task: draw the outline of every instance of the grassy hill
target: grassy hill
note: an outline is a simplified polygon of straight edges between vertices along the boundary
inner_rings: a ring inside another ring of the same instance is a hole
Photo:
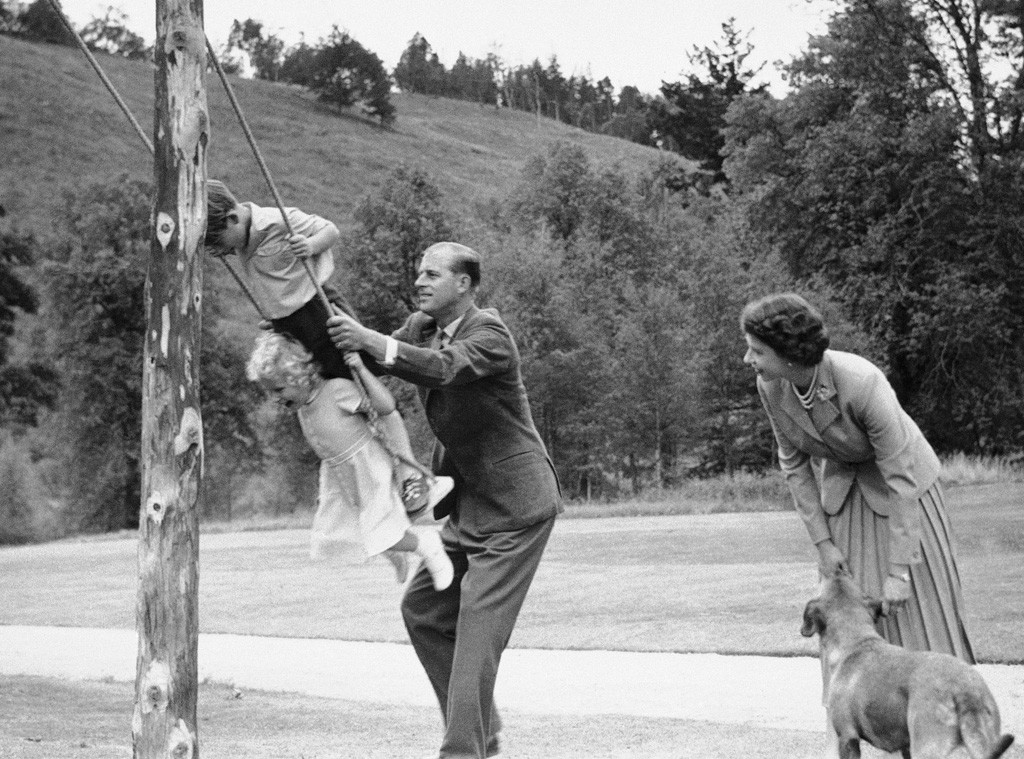
[[[455,205],[507,193],[525,161],[556,140],[570,140],[582,145],[595,162],[641,168],[658,159],[658,151],[613,138],[592,134],[522,112],[418,95],[394,94],[398,122],[390,132],[356,115],[341,115],[317,103],[309,93],[293,86],[232,77],[232,85],[286,204],[293,204],[323,214],[343,226],[351,223],[351,212],[360,199],[379,185],[393,168],[403,162],[427,170]],[[151,179],[152,160],[139,138],[78,49],[30,43],[0,35],[0,202],[20,225],[46,225],[61,206],[58,189],[105,180],[125,173]],[[207,77],[208,102],[212,126],[207,168],[211,177],[224,179],[243,197],[270,205],[272,200],[216,74]],[[100,55],[100,63],[147,133],[152,131],[155,68],[147,63]]]
[[[356,114],[341,114],[316,102],[311,94],[295,86],[231,77],[232,86],[285,203],[328,217],[343,229],[352,224],[352,212],[361,199],[379,187],[398,164],[424,169],[440,187],[454,210],[478,201],[504,197],[519,178],[524,163],[559,139],[580,144],[595,164],[643,171],[665,154],[619,139],[597,135],[525,113],[440,98],[396,93],[397,122],[389,131]],[[153,179],[152,157],[79,49],[32,43],[0,35],[0,204],[16,227],[46,235],[63,209],[63,192],[113,180],[126,173],[135,178]],[[206,78],[212,138],[208,153],[208,175],[226,180],[241,198],[273,206],[271,195],[215,72]],[[154,106],[154,66],[100,54],[100,64],[147,134],[152,134]],[[209,284],[225,302],[228,321],[248,332],[253,322],[251,310],[221,267],[209,267]]]

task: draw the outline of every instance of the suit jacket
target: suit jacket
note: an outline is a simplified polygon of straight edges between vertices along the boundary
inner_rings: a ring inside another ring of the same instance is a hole
[[[869,507],[878,514],[889,517],[889,555],[891,562],[908,564],[920,562],[920,512],[918,500],[936,481],[940,470],[939,460],[912,418],[903,410],[883,373],[874,364],[854,354],[827,350],[819,367],[819,382],[810,413],[801,406],[790,382],[784,380],[764,381],[758,377],[758,391],[775,433],[780,464],[797,507],[814,543],[830,537],[826,516],[838,513],[855,481]]]
[[[520,370],[520,358],[514,340],[496,310],[472,307],[467,311],[448,345],[441,349],[432,346],[438,328],[432,317],[417,311],[393,335],[400,343],[392,374],[417,385],[430,427],[437,438],[433,460],[434,473],[452,476],[457,481],[453,494],[434,509],[438,519],[450,513],[454,522],[480,535],[520,529],[556,515],[562,508],[556,473],[534,424]]]

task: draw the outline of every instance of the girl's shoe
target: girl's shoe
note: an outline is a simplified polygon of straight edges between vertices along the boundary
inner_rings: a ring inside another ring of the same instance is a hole
[[[418,540],[418,544],[415,550],[416,554],[421,557],[432,578],[435,590],[440,591],[446,589],[452,584],[454,577],[454,568],[445,550],[437,529],[424,526],[411,528]]]

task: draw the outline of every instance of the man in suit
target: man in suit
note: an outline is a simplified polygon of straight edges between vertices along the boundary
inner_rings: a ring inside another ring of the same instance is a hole
[[[449,517],[442,529],[442,538],[455,569],[455,580],[445,591],[435,591],[428,573],[421,567],[402,600],[402,614],[413,646],[437,695],[446,725],[440,759],[481,759],[498,756],[501,722],[492,700],[498,665],[562,504],[554,468],[534,425],[520,371],[520,356],[511,334],[495,310],[477,308],[474,297],[480,281],[480,258],[470,247],[446,241],[428,248],[423,254],[416,282],[419,309],[390,337],[367,328],[345,314],[329,319],[329,332],[339,349],[368,351],[390,373],[417,385],[430,427],[437,438],[433,459],[434,472],[455,479],[455,490],[435,508],[435,518]]]

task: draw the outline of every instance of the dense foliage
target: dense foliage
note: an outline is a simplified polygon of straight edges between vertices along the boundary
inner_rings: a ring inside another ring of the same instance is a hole
[[[114,530],[137,525],[140,502],[140,468],[142,351],[145,326],[144,289],[150,245],[151,188],[149,183],[124,177],[117,182],[84,188],[80,193],[67,193],[60,230],[45,246],[45,257],[35,276],[46,279],[46,295],[38,317],[46,324],[45,341],[34,346],[39,365],[45,370],[45,397],[56,410],[45,417],[22,421],[38,422],[54,445],[41,454],[60,462],[50,484],[54,498],[59,495],[66,505],[62,519],[71,529]],[[259,397],[253,385],[244,379],[244,354],[215,330],[216,310],[203,319],[202,382],[208,487],[217,488],[220,479],[238,471],[251,471],[258,465],[261,447],[250,417]]]
[[[752,82],[763,66],[751,69],[746,63],[753,49],[731,18],[722,25],[722,39],[707,46],[695,46],[688,54],[690,69],[684,81],[664,82],[656,95],[646,95],[628,83],[617,92],[610,79],[574,74],[566,78],[555,55],[544,66],[538,59],[528,65],[512,66],[493,53],[478,61],[460,53],[451,70],[445,67],[422,34],[414,34],[393,73],[396,85],[404,91],[459,99],[521,110],[586,129],[677,152],[700,163],[717,180],[721,180],[723,138],[720,132],[728,105],[743,93],[763,94],[766,85]]]
[[[341,284],[368,325],[387,331],[409,314],[418,255],[432,242],[453,238],[474,246],[486,256],[480,303],[499,308],[518,340],[533,411],[569,498],[612,498],[707,475],[762,470],[772,466],[772,437],[743,356],[737,316],[745,301],[770,291],[799,289],[824,310],[836,348],[862,353],[885,368],[902,401],[939,451],[1014,456],[1024,453],[1024,52],[1021,9],[1016,5],[958,0],[848,0],[838,2],[827,31],[788,65],[789,95],[773,98],[754,83],[744,38],[729,24],[722,43],[693,51],[694,72],[683,83],[665,84],[658,107],[635,90],[579,80],[558,93],[545,88],[562,79],[556,61],[512,71],[494,57],[480,63],[461,56],[455,78],[417,34],[394,74],[399,85],[411,91],[510,105],[642,141],[651,137],[654,112],[663,143],[699,162],[703,172],[682,171],[677,159],[607,169],[572,140],[540,145],[524,165],[512,192],[458,208],[441,189],[448,183],[416,166],[398,166],[357,206],[342,246]],[[149,251],[148,186],[126,181],[69,196],[60,231],[52,240],[10,231],[0,237],[0,477],[11,486],[0,511],[30,522],[29,500],[59,501],[82,526],[109,530],[131,524],[138,510],[138,449],[143,263]],[[242,377],[245,346],[226,340],[211,309],[204,320],[203,393],[211,515],[222,515],[246,496],[281,510],[313,503],[316,463],[291,417],[274,414]],[[389,78],[351,38],[337,30],[327,43],[284,51],[266,42],[260,25],[239,25],[234,36],[268,78],[322,86],[339,103],[367,103],[369,89],[349,90],[362,60],[382,89]],[[12,347],[29,316],[34,330]],[[12,530],[0,540],[25,540],[26,530]],[[403,410],[412,411],[412,393],[403,392]]]
[[[675,173],[655,164],[639,181],[618,170],[597,170],[580,147],[563,141],[529,161],[512,196],[492,207],[460,237],[487,255],[480,301],[500,308],[518,339],[535,419],[555,461],[567,493],[574,497],[602,498],[674,483],[689,474],[762,469],[771,462],[769,431],[744,366],[736,318],[745,296],[771,281],[785,282],[770,249],[742,247],[740,230],[720,222],[721,202],[698,198],[699,214],[690,194],[669,192],[664,181]],[[393,328],[414,306],[408,301],[419,252],[450,232],[449,217],[434,179],[400,166],[378,194],[368,196],[356,214],[358,227],[344,268],[355,272],[350,286],[368,322],[381,329]]]
[[[51,367],[37,355],[20,360],[11,360],[10,342],[18,316],[37,313],[39,302],[36,289],[22,273],[30,268],[38,256],[37,243],[32,235],[0,229],[0,427],[15,431],[36,425],[43,410],[52,407],[56,399],[56,377]]]
[[[896,390],[939,449],[1005,453],[1024,448],[1024,239],[1022,233],[1024,162],[1021,132],[1020,10],[993,5],[973,16],[964,13],[971,4],[935,1],[904,3],[851,0],[833,19],[827,34],[812,40],[808,51],[790,66],[795,91],[782,101],[747,98],[729,111],[725,169],[756,235],[778,246],[792,277],[827,283],[859,327],[876,340]],[[1011,75],[1002,81],[979,67],[982,60],[1000,60]]]
[[[0,2],[0,33],[16,36],[35,41],[71,46],[76,46],[75,33],[54,9],[48,0],[36,0],[26,5],[14,4],[11,8]],[[95,17],[81,29],[76,32],[89,49],[132,59],[147,59],[152,57],[152,49],[146,45],[143,38],[126,27],[127,15],[113,7],[108,7],[103,17]]]

